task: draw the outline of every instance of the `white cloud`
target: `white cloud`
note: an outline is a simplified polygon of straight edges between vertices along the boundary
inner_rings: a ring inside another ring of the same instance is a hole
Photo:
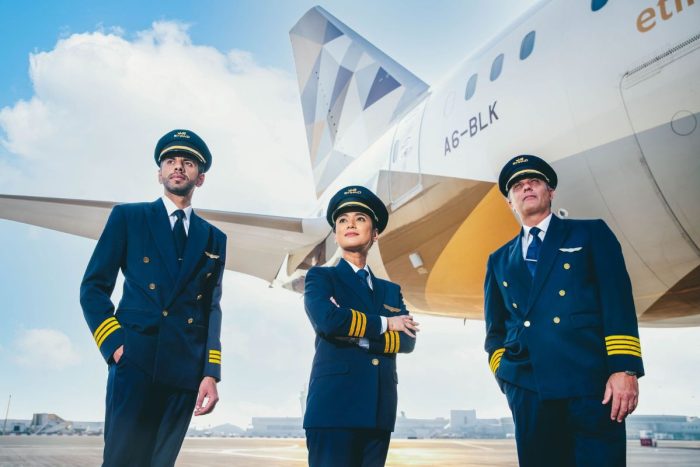
[[[214,153],[214,162],[205,185],[195,196],[195,205],[235,211],[305,212],[313,201],[313,187],[296,80],[290,73],[257,65],[249,53],[236,50],[225,52],[192,43],[185,25],[174,22],[158,22],[129,40],[119,30],[74,34],[58,41],[52,50],[31,54],[30,75],[34,89],[34,97],[0,109],[0,127],[4,133],[3,148],[22,159],[22,176],[4,179],[0,192],[129,201],[155,198],[162,191],[155,178],[156,167],[152,160],[152,150],[158,138],[169,129],[184,127],[199,132]]]
[[[69,337],[60,331],[52,329],[29,329],[21,332],[14,343],[14,362],[23,367],[37,368],[49,370],[59,370],[76,365],[81,361],[80,357]]]

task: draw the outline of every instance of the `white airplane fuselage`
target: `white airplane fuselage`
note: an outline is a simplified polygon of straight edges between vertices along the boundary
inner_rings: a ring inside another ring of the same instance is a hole
[[[656,326],[699,324],[700,312],[700,132],[696,125],[700,108],[700,6],[691,0],[611,2],[594,13],[589,2],[546,1],[541,3],[468,58],[341,173],[319,199],[317,216],[321,214],[330,196],[342,186],[363,183],[378,192],[390,208],[391,220],[371,264],[402,285],[406,297],[415,309],[430,313],[478,319],[482,317],[482,284],[487,255],[518,233],[518,224],[494,183],[504,162],[516,154],[535,154],[548,160],[560,176],[553,211],[576,218],[603,218],[618,235],[632,280],[637,310],[642,322]]]

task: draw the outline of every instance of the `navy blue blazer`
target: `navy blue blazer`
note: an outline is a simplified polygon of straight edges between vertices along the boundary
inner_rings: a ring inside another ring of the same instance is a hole
[[[372,276],[373,292],[369,290],[347,262],[342,259],[336,267],[314,267],[306,274],[304,298],[306,312],[316,334],[315,351],[310,378],[303,428],[363,428],[393,431],[396,417],[398,379],[396,369],[396,354],[412,352],[416,341],[403,332],[388,331],[381,335],[381,316],[387,317],[408,314],[398,285]],[[357,340],[362,337],[369,339],[369,349],[358,347]],[[332,297],[338,306],[331,302]]]
[[[485,282],[485,320],[487,333],[485,343],[491,369],[497,378],[539,393],[541,398],[550,399],[583,396],[602,396],[609,374],[625,370],[634,371],[641,377],[644,373],[631,285],[619,243],[603,220],[564,220],[552,216],[540,253],[534,279],[530,274],[522,255],[522,232],[489,257]]]
[[[190,390],[197,390],[203,376],[211,376],[219,380],[221,375],[221,353],[220,334],[222,314],[220,306],[221,284],[224,269],[226,245],[225,234],[192,212],[182,265],[178,267],[175,244],[169,219],[163,201],[159,199],[152,203],[121,204],[114,207],[87,267],[81,286],[80,299],[85,318],[100,351],[107,362],[112,362],[112,355],[119,346],[124,345],[123,356],[153,376],[153,381]],[[116,310],[110,298],[120,269],[124,276],[123,295]]]

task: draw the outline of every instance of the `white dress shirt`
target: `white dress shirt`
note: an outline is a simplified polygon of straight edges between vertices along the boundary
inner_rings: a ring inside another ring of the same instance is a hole
[[[177,221],[177,216],[173,213],[179,209],[167,196],[163,195],[161,198],[163,202],[170,221],[171,229],[173,229],[176,221]],[[191,205],[182,209],[185,214],[183,221],[185,232],[188,235],[190,221],[192,210],[192,206]]]

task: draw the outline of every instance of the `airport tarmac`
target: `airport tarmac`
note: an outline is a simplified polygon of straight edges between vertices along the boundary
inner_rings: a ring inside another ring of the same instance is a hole
[[[306,466],[306,451],[304,439],[232,438],[187,438],[177,462],[177,467],[230,466],[246,467],[275,466]],[[481,440],[467,439],[433,440],[410,440],[399,439],[392,440],[387,466],[517,466],[514,440]],[[73,436],[0,436],[0,467],[16,467],[98,466],[101,462],[102,441],[101,437]],[[640,447],[638,441],[628,441],[628,466],[672,466],[697,467],[700,463],[700,442],[660,441],[657,448]]]

